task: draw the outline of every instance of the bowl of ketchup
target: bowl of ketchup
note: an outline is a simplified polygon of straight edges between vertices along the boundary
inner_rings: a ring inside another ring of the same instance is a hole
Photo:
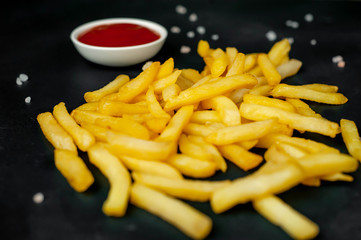
[[[105,19],[89,22],[79,26],[71,32],[70,38],[78,52],[86,59],[97,64],[114,67],[129,66],[143,62],[151,58],[157,54],[162,47],[167,37],[167,30],[162,26],[154,22],[146,20],[131,18],[112,18],[110,19]]]

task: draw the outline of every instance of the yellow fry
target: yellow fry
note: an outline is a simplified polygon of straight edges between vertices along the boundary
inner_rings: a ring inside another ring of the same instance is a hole
[[[218,113],[221,120],[226,126],[232,126],[239,125],[241,122],[241,117],[238,108],[234,102],[228,98],[224,96],[215,96],[217,97],[210,98],[205,100],[201,102],[203,108],[206,109],[214,109]]]
[[[144,103],[146,102],[132,103],[126,103],[118,101],[114,101],[104,99],[99,102],[98,109],[100,113],[111,116],[121,116],[124,114],[137,114],[148,113],[149,111],[148,106]]]
[[[340,123],[343,140],[347,148],[349,153],[355,158],[361,161],[361,144],[360,137],[357,126],[356,125],[354,121],[349,120],[345,119],[341,119]]]
[[[305,116],[322,118],[322,116],[314,111],[308,104],[299,99],[295,98],[286,98],[287,103],[288,102],[295,107],[297,113],[298,113]]]
[[[261,54],[259,54],[258,57],[257,62],[261,69],[263,74],[266,78],[269,85],[274,86],[280,83],[281,79],[282,79],[276,68],[268,57],[268,55],[263,53]]]
[[[55,106],[53,110],[53,114],[55,118],[62,127],[71,135],[74,140],[75,144],[77,145],[80,150],[85,151],[92,145],[95,143],[95,137],[90,133],[86,130],[80,127],[76,122],[70,115],[67,110],[64,103],[62,102]]]
[[[93,176],[82,159],[78,156],[76,152],[72,151],[65,150],[59,149],[54,149],[54,159],[56,167],[66,179],[69,184],[72,188],[78,192],[84,192],[93,184],[94,180]]]
[[[168,113],[164,111],[162,107],[158,101],[154,92],[154,88],[151,86],[149,86],[149,87],[146,94],[146,100],[149,111],[154,117],[159,118],[166,118],[170,119],[171,117]]]
[[[243,97],[243,102],[246,103],[257,104],[266,106],[275,107],[288,111],[293,112],[295,112],[295,107],[291,104],[283,100],[279,99],[272,98],[264,96],[259,95],[245,94]]]
[[[157,80],[168,76],[173,73],[174,67],[174,59],[172,58],[168,58],[164,63],[160,65],[159,70],[155,78]]]
[[[159,79],[155,80],[152,84],[154,88],[154,92],[158,94],[162,92],[163,90],[164,89],[169,86],[176,83],[177,80],[182,71],[183,70],[175,70],[174,72],[167,76]]]
[[[245,54],[241,53],[237,53],[237,54],[233,62],[232,61],[229,69],[226,75],[226,76],[230,76],[234,75],[241,74],[244,72],[245,58]]]
[[[103,204],[102,209],[105,215],[119,217],[124,216],[128,205],[131,180],[129,172],[119,160],[119,159],[112,154],[105,148],[98,144],[94,144],[88,151],[89,161],[99,169],[105,176],[109,180],[110,187],[107,198]]]
[[[207,178],[211,176],[216,172],[217,168],[216,164],[215,163],[210,161],[206,161],[182,154],[173,154],[167,161],[168,163],[180,171],[183,175],[195,178]]]
[[[209,217],[182,201],[166,195],[160,192],[140,184],[134,184],[131,190],[131,203],[136,206],[145,210],[161,218],[176,227],[190,237],[194,239],[204,239],[210,232],[212,228],[212,221]]]
[[[281,79],[285,79],[286,78],[294,75],[298,72],[302,65],[302,62],[296,59],[290,59],[290,60],[284,63],[283,63],[277,67],[277,72],[281,75]]]
[[[44,112],[46,113],[42,113],[37,116],[37,120],[44,135],[48,141],[52,144],[54,148],[59,149],[67,150],[75,152],[77,151],[77,148],[71,136],[63,129],[50,112]]]
[[[282,63],[283,59],[288,56],[289,51],[291,50],[291,46],[288,40],[288,39],[285,38],[275,43],[272,47],[268,53],[268,56],[273,65],[277,67],[278,66]]]

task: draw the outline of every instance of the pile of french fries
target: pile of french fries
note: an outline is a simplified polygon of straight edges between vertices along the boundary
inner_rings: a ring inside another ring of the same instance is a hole
[[[252,202],[256,211],[295,239],[308,239],[316,237],[320,231],[318,225],[280,199],[277,195],[297,185],[320,186],[321,181],[354,181],[350,173],[356,171],[361,155],[361,142],[355,122],[343,118],[339,123],[329,121],[311,109],[307,101],[336,105],[347,103],[347,98],[338,91],[338,87],[324,84],[290,85],[280,81],[297,73],[303,64],[298,60],[289,58],[290,46],[288,40],[284,39],[274,44],[268,53],[243,54],[233,47],[212,49],[207,41],[200,40],[197,51],[206,64],[202,72],[195,69],[176,69],[172,57],[164,62],[148,62],[139,75],[132,79],[126,75],[120,75],[101,89],[85,93],[84,98],[86,103],[69,112],[62,101],[52,111],[39,114],[37,119],[45,136],[54,147],[55,165],[75,191],[84,192],[94,183],[93,174],[78,154],[78,149],[88,154],[89,162],[98,168],[107,178],[110,184],[109,193],[102,209],[105,215],[119,217],[125,216],[128,203],[150,212],[173,225],[193,239],[205,239],[212,230],[212,219],[182,200],[209,202],[215,213],[223,213],[236,205]],[[341,133],[350,155],[342,154],[339,150],[316,141],[293,136],[293,131],[318,133],[332,138]],[[226,172],[229,161],[244,171],[255,170],[245,177],[232,180],[212,181],[208,179],[218,171]],[[266,148],[264,155],[256,154],[254,148]]]

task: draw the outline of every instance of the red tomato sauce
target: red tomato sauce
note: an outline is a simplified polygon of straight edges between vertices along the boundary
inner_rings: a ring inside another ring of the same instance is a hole
[[[79,41],[85,44],[102,47],[122,47],[135,46],[144,44],[152,42],[160,38],[160,34],[150,29],[136,24],[124,23],[117,23],[115,24],[106,24],[97,26],[85,32],[78,37]]]

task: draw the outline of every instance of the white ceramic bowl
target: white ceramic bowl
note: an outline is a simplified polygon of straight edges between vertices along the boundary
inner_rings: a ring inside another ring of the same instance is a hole
[[[167,30],[162,26],[156,23],[150,21],[132,18],[112,18],[108,19],[97,20],[81,25],[72,31],[70,37],[75,47],[84,58],[92,62],[103,65],[117,67],[134,65],[145,61],[156,55],[162,47],[167,37]],[[129,23],[141,25],[155,31],[160,34],[160,38],[155,41],[145,44],[135,46],[123,47],[102,47],[89,45],[78,41],[78,35],[98,25],[109,24],[113,24],[116,23]]]

